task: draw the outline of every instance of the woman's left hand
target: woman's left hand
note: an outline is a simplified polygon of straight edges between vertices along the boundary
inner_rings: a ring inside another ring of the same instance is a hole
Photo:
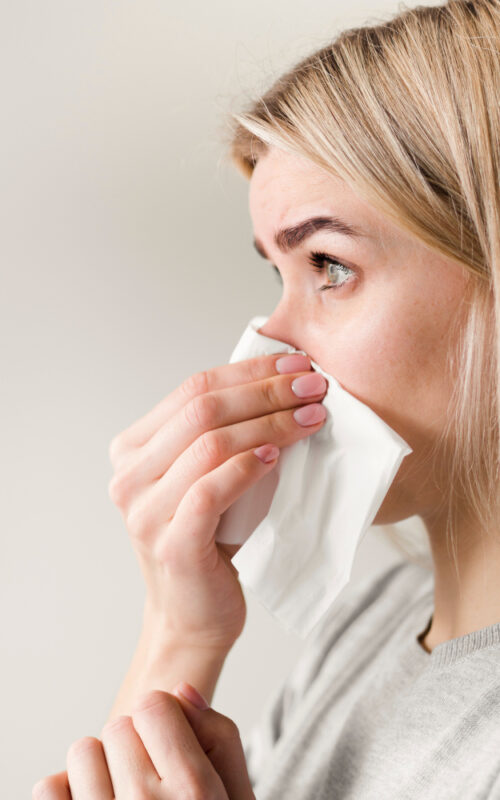
[[[189,692],[189,685],[183,682],[170,693],[158,690],[149,691],[139,702],[130,716],[120,716],[105,725],[101,732],[101,739],[85,737],[73,743],[67,753],[67,770],[44,778],[33,787],[32,800],[127,800],[137,797],[151,800],[255,800],[248,774],[238,727],[231,719],[209,708],[202,710],[186,699],[180,690]]]

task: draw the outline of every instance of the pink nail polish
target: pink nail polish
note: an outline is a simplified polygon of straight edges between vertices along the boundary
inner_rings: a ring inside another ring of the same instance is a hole
[[[315,403],[297,408],[293,413],[293,417],[300,425],[304,426],[316,424],[323,421],[326,417],[326,409],[323,405]]]
[[[276,370],[280,373],[290,373],[311,370],[311,365],[310,360],[307,356],[299,354],[290,354],[278,359],[275,363]]]

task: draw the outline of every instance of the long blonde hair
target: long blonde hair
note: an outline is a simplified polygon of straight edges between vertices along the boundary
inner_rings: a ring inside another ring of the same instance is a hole
[[[245,177],[250,177],[257,160],[271,145],[306,157],[328,172],[345,180],[367,201],[435,251],[457,262],[468,275],[464,317],[457,315],[458,347],[450,352],[448,366],[454,381],[445,430],[434,452],[448,452],[452,471],[446,475],[447,517],[446,539],[456,564],[455,511],[464,500],[484,531],[492,531],[499,524],[500,490],[500,167],[500,0],[451,0],[442,6],[406,8],[388,22],[345,30],[327,45],[308,56],[283,75],[245,111],[228,115],[229,156]]]

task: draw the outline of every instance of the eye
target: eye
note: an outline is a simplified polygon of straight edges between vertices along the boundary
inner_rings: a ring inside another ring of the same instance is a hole
[[[326,271],[327,277],[332,279],[332,282],[327,283],[320,287],[319,291],[323,291],[329,289],[336,289],[340,288],[346,283],[350,281],[351,277],[356,275],[355,271],[341,262],[333,256],[320,252],[312,252],[308,258],[309,261],[312,265],[313,270],[318,273],[323,274],[326,266]],[[272,265],[277,274],[280,284],[283,284],[278,268],[274,265]]]
[[[355,275],[355,271],[345,265],[334,257],[322,252],[312,252],[308,258],[313,267],[314,271],[323,274],[326,264],[327,266],[326,273],[328,278],[330,278],[335,282],[325,284],[320,287],[320,291],[328,289],[335,289],[339,288],[349,281],[350,276]]]

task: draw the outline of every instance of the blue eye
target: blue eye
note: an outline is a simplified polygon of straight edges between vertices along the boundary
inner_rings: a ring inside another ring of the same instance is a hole
[[[340,262],[336,258],[320,252],[311,252],[309,259],[314,271],[323,274],[326,265],[334,267],[331,272],[327,267],[327,277],[336,280],[340,278],[340,282],[332,283],[327,283],[320,287],[320,290],[333,289],[341,288],[348,281],[350,276],[354,275],[354,271]]]
[[[325,270],[325,264],[334,268],[331,270],[327,269],[327,276],[337,282],[334,283],[327,283],[320,287],[320,291],[339,288],[349,281],[350,277],[355,275],[354,271],[350,268],[343,264],[334,257],[322,252],[312,252],[308,259],[311,264],[314,271],[323,274]],[[282,285],[282,280],[278,269],[274,264],[273,267],[277,274],[281,285]]]

